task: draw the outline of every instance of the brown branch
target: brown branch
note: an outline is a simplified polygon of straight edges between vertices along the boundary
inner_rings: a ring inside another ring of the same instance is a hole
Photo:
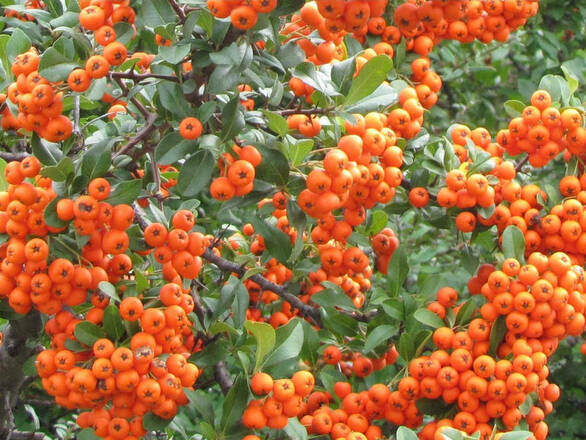
[[[195,307],[194,311],[200,322],[203,327],[205,324],[205,313],[206,311],[203,304],[197,288],[200,284],[196,278],[194,278],[191,283],[191,295],[193,299]]]
[[[303,315],[311,319],[316,324],[321,327],[321,318],[319,310],[309,305],[304,303],[295,295],[287,291],[286,287],[272,282],[258,274],[256,274],[249,277],[249,279],[257,284],[264,290],[272,291],[280,297],[290,303],[292,307],[298,310]],[[244,275],[246,271],[245,267],[216,255],[212,250],[208,248],[201,257],[214,264],[223,271],[236,273],[240,276]]]
[[[523,159],[516,165],[515,170],[517,172],[519,172],[522,168],[529,160],[529,156],[527,154],[524,159]]]
[[[342,309],[337,310],[339,313],[350,317],[360,322],[368,323],[369,322],[374,318],[375,318],[379,311],[375,310],[366,313],[360,312],[353,312]]]
[[[330,113],[333,109],[319,108],[313,108],[307,109],[296,108],[292,109],[286,109],[275,112],[283,116],[298,114],[309,115],[324,115]]]
[[[26,152],[12,152],[0,151],[0,158],[1,158],[7,161],[20,161],[25,158],[29,156],[30,156],[30,154]]]
[[[110,72],[109,74],[112,79],[130,79],[136,82],[140,82],[144,80],[151,79],[160,79],[175,82],[180,82],[178,76],[160,74],[150,73],[139,74],[133,71],[128,72]]]
[[[184,11],[177,2],[176,0],[168,0],[171,6],[177,15],[179,19],[180,23],[184,23],[186,19],[186,15]]]
[[[233,387],[234,383],[232,378],[228,371],[227,367],[224,361],[219,361],[214,367],[214,375],[222,390],[224,394],[227,394],[229,390]]]
[[[27,340],[37,337],[43,329],[40,313],[35,310],[17,320],[10,320],[3,333],[3,342],[0,348],[0,439],[10,439],[14,429],[12,411],[18,399],[21,387],[24,383],[25,377],[22,368],[26,360],[35,353],[36,347],[27,346]],[[35,438],[33,437],[19,437],[23,438]]]

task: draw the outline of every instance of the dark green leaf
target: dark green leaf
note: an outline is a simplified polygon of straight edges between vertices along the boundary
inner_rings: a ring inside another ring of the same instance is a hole
[[[239,422],[247,403],[249,394],[247,382],[243,377],[239,377],[235,382],[233,386],[225,397],[222,408],[222,418],[220,424],[222,431],[226,431],[227,430]]]
[[[209,186],[214,170],[215,160],[213,154],[208,150],[199,150],[188,159],[183,165],[179,173],[176,190],[185,197],[194,197],[200,193],[203,189]]]
[[[416,399],[416,405],[418,409],[422,414],[436,416],[440,416],[446,413],[451,407],[451,405],[447,404],[441,399]]]
[[[41,171],[42,176],[51,178],[54,182],[62,182],[66,181],[71,174],[74,173],[74,168],[72,159],[68,157],[64,157],[57,165],[53,166],[45,166]]]
[[[161,431],[165,429],[171,423],[172,419],[164,419],[154,414],[149,412],[143,416],[143,426],[145,430],[150,431]]]
[[[367,353],[373,350],[378,346],[389,339],[396,332],[396,328],[391,325],[379,325],[374,328],[367,336],[364,347],[364,352]]]
[[[120,340],[125,333],[125,329],[118,307],[112,305],[108,305],[104,311],[104,315],[103,320],[105,330],[111,340],[116,341]]]
[[[303,327],[297,318],[291,320],[284,326],[278,328],[276,332],[276,343],[274,351],[266,358],[263,368],[267,368],[284,363],[290,362],[298,356],[303,346],[304,336]]]
[[[281,152],[277,150],[265,148],[261,148],[263,159],[260,165],[256,169],[256,177],[261,180],[281,186],[287,183],[289,176],[289,165],[287,160]]]
[[[241,110],[238,96],[235,96],[225,105],[222,111],[222,139],[227,140],[231,139],[244,128],[245,124],[244,116]]]
[[[289,236],[279,229],[274,226],[269,224],[259,217],[255,216],[251,218],[251,220],[256,232],[264,238],[266,247],[269,253],[281,262],[286,262],[291,254],[292,250],[292,245]]]
[[[499,316],[493,324],[490,335],[490,353],[494,355],[497,353],[497,350],[505,335],[507,331],[506,321],[505,316]]]
[[[101,142],[90,148],[83,154],[81,169],[81,173],[90,180],[105,175],[111,164],[111,148],[108,142]]]
[[[140,194],[142,187],[142,180],[138,179],[133,179],[135,180],[123,181],[115,185],[110,195],[106,201],[112,205],[123,204],[130,204],[136,200]]]
[[[403,247],[399,246],[395,251],[389,263],[387,276],[389,287],[389,296],[397,296],[408,274],[409,270],[407,255]]]
[[[98,339],[105,338],[107,334],[104,329],[91,322],[87,321],[82,321],[75,326],[74,333],[75,338],[80,342],[86,345],[91,347]]]
[[[56,210],[57,204],[61,198],[57,197],[50,202],[45,208],[44,213],[44,218],[45,222],[48,226],[56,228],[60,228],[66,226],[69,222],[65,222],[58,218]]]
[[[168,165],[176,163],[179,160],[184,158],[195,150],[196,146],[196,142],[195,141],[183,139],[181,135],[176,131],[172,131],[163,137],[157,146],[155,153],[155,158],[158,164],[164,165]]]

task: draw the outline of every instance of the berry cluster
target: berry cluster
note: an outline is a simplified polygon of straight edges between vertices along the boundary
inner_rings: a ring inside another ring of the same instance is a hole
[[[234,27],[240,30],[247,30],[253,28],[256,24],[258,20],[258,14],[262,13],[267,14],[274,10],[277,5],[277,0],[253,0],[249,1],[233,0],[207,0],[207,8],[214,17],[219,18],[226,18],[230,17],[231,22]]]

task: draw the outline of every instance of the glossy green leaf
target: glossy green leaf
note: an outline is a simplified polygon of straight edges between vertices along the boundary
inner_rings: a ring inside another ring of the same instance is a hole
[[[275,345],[276,337],[275,331],[271,325],[262,322],[246,321],[244,326],[248,331],[252,333],[255,338],[257,343],[256,348],[256,354],[255,358],[254,371],[257,372],[267,354],[269,354]]]
[[[353,81],[345,100],[345,105],[351,105],[368,96],[377,89],[386,78],[388,74],[393,68],[393,62],[387,55],[379,55],[372,58],[363,66],[358,75]]]

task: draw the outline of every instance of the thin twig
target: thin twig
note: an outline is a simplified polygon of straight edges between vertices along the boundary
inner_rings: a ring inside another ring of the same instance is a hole
[[[516,165],[515,170],[517,172],[519,172],[522,168],[529,160],[529,155],[526,155],[524,159],[523,159]]]

